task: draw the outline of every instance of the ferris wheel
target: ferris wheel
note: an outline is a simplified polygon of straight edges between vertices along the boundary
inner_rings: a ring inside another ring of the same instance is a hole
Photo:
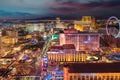
[[[106,31],[107,35],[111,35],[115,37],[116,38],[120,38],[120,23],[118,18],[114,16],[110,17],[107,21],[106,26]],[[118,30],[116,27],[110,27],[108,26],[111,19],[115,19],[119,26]]]

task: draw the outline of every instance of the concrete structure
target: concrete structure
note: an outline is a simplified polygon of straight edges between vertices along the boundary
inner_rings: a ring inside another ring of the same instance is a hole
[[[18,35],[18,31],[14,30],[6,30],[6,36],[11,37],[16,37],[17,39]]]
[[[14,30],[6,30],[6,35],[4,36],[2,36],[2,42],[8,44],[14,44],[18,42],[18,32]]]
[[[6,44],[14,44],[18,42],[18,38],[14,37],[11,37],[5,36],[3,37],[2,38],[2,42]]]
[[[61,46],[65,44],[74,44],[76,49],[76,51],[99,51],[99,45],[100,41],[99,43],[100,37],[101,36],[97,33],[83,32],[77,33],[79,32],[75,32],[75,30],[65,30],[68,32],[60,33],[60,44]]]
[[[26,24],[26,32],[27,30],[30,34],[31,33],[35,31],[44,32],[45,30],[45,24],[43,23],[35,23],[37,24],[33,23],[35,24]]]
[[[69,64],[65,66],[64,69],[64,80],[120,80],[120,67],[119,69],[120,64],[118,63],[67,63]]]
[[[56,18],[56,23],[60,23],[61,21],[59,17]]]
[[[63,80],[63,74],[64,74],[62,70],[53,70],[55,71],[51,71],[51,75],[52,73],[54,75],[52,79],[50,80]]]
[[[104,35],[103,38],[109,45],[109,46],[114,48],[118,47],[119,49],[120,45],[120,39],[118,38],[116,38],[110,35],[108,36],[109,35]]]
[[[65,29],[65,25],[63,21],[62,23],[59,17],[57,17],[56,20],[56,28],[61,29]]]
[[[39,30],[40,32],[44,32],[45,30],[45,24],[44,23],[40,23],[39,26]]]
[[[88,55],[89,54],[84,54],[84,52],[82,52],[76,53],[75,46],[72,44],[66,44],[62,46],[55,46],[51,47],[47,53],[48,59],[51,60],[62,62],[82,62],[86,61],[86,59]]]
[[[50,61],[51,60],[52,60],[60,62],[85,62],[88,55],[88,54],[81,53],[75,54],[71,53],[67,54],[68,53],[61,54],[63,53],[59,54],[61,53],[57,54],[50,53],[52,54],[47,54],[47,55]]]
[[[96,25],[95,18],[91,16],[83,16],[81,20],[79,21],[74,21],[74,27],[76,30],[85,31],[93,31],[94,29],[95,27],[96,29]]]

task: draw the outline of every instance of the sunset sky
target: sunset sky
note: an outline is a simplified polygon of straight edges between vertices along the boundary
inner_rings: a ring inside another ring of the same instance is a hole
[[[28,19],[41,18],[52,18],[59,17],[75,19],[81,18],[81,16],[90,15],[90,16],[94,16],[98,18],[107,18],[111,16],[115,16],[120,17],[120,0],[0,0],[0,18],[2,19],[13,18],[24,18]]]

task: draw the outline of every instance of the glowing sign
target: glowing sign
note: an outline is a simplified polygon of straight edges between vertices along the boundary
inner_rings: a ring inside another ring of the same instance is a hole
[[[55,74],[64,74],[64,72],[62,71],[55,71]]]
[[[53,34],[52,36],[52,40],[57,39],[59,38],[59,34]]]
[[[63,51],[48,51],[47,54],[56,54],[65,53]]]
[[[48,57],[44,57],[43,59],[44,61],[48,61]]]
[[[96,76],[96,73],[83,73],[80,75],[85,76]]]
[[[37,43],[38,42],[37,39],[35,39],[31,38],[30,42],[33,43]]]

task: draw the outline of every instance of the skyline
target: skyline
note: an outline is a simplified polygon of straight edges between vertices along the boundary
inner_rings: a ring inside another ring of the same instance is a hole
[[[91,16],[95,16],[97,18],[101,18],[101,17],[106,19],[111,16],[117,16],[119,19],[120,13],[119,9],[120,7],[120,1],[118,0],[86,0],[50,0],[52,1],[48,0],[11,0],[11,2],[10,2],[7,0],[0,0],[0,19],[34,19],[38,18],[41,19],[52,18],[59,17],[67,19],[80,19],[82,15],[83,16],[87,16],[85,15]]]

